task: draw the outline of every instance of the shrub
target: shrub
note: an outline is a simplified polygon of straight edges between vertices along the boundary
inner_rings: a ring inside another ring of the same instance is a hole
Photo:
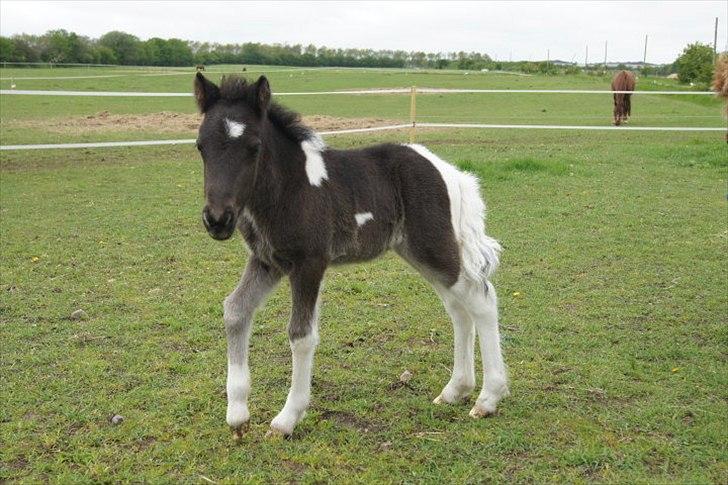
[[[710,82],[713,72],[713,50],[710,46],[696,42],[687,46],[683,51],[676,61],[678,78],[681,83],[693,83],[703,86],[707,86]]]

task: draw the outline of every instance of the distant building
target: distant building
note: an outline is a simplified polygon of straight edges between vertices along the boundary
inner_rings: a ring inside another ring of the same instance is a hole
[[[647,63],[640,61],[624,61],[622,62],[607,62],[606,67],[609,69],[627,68],[628,69],[639,69],[647,67],[656,68],[662,66],[658,64]],[[597,67],[595,68],[606,66],[603,62],[597,62],[593,63],[589,63],[588,66],[591,67]]]

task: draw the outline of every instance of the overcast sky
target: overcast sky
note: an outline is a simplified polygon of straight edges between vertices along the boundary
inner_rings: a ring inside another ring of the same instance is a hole
[[[544,60],[549,49],[551,59],[583,62],[588,44],[590,62],[604,59],[604,42],[608,39],[608,61],[642,60],[645,34],[649,35],[647,61],[657,63],[672,62],[688,43],[698,41],[712,45],[715,17],[719,17],[718,49],[728,49],[728,1],[562,2],[277,2],[113,1],[100,2],[1,0],[0,5],[0,33],[5,36],[21,33],[41,34],[50,29],[62,28],[95,38],[110,30],[120,30],[134,34],[143,39],[157,37],[228,43],[257,42],[382,49],[422,50],[428,52],[479,51],[501,60]]]

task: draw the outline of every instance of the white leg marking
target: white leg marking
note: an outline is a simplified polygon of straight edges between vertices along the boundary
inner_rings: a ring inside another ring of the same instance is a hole
[[[460,293],[465,308],[473,322],[479,338],[483,370],[483,386],[474,406],[470,412],[470,416],[477,418],[495,413],[498,402],[509,394],[506,367],[501,353],[496,290],[490,282],[486,282],[487,288],[487,295],[484,286],[475,284],[462,277],[452,288]]]
[[[229,118],[225,118],[224,122],[225,122],[226,131],[229,138],[235,139],[241,137],[243,134],[246,126],[244,123],[231,120]]]
[[[286,436],[292,434],[294,427],[304,416],[310,402],[311,382],[315,349],[319,342],[318,323],[319,304],[317,303],[309,335],[291,342],[292,358],[292,376],[291,387],[285,405],[278,415],[271,421],[271,429],[277,431]]]
[[[306,157],[305,168],[307,176],[311,185],[316,186],[320,186],[323,180],[328,180],[328,175],[322,153],[325,149],[325,145],[322,139],[317,135],[301,142],[301,147]]]
[[[249,262],[238,286],[224,301],[224,317],[228,347],[228,368],[226,389],[228,402],[226,421],[232,428],[238,428],[249,420],[247,401],[250,390],[250,375],[248,365],[248,348],[254,312],[276,285],[278,278],[266,273],[253,261]]]
[[[360,227],[364,225],[367,221],[372,220],[374,219],[373,214],[370,212],[367,212],[363,213],[359,213],[355,214],[355,218],[358,226]]]
[[[239,287],[224,301],[224,317],[228,341],[228,365],[226,389],[228,402],[226,420],[229,426],[236,428],[249,421],[249,413],[247,403],[250,387],[250,377],[248,365],[248,348],[251,329],[252,312],[244,308],[243,296],[242,292],[238,292]]]
[[[451,378],[438,397],[433,401],[437,404],[446,403],[454,403],[469,395],[475,386],[474,363],[474,326],[472,320],[455,293],[451,290],[436,286],[437,291],[441,298],[452,320],[454,332],[454,348],[453,369]]]
[[[315,350],[319,342],[318,323],[320,308],[320,292],[311,317],[310,333],[304,337],[291,341],[290,345],[292,353],[292,377],[290,390],[283,408],[271,423],[271,431],[275,431],[287,436],[292,434],[294,427],[304,416],[310,402],[312,372]]]

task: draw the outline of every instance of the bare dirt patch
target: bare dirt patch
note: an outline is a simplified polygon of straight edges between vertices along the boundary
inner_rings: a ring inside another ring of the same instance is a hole
[[[137,131],[161,133],[196,133],[203,115],[182,113],[164,112],[145,114],[112,114],[107,111],[103,111],[98,113],[82,117],[56,118],[41,120],[27,120],[2,123],[8,128],[21,128],[38,129],[52,133],[63,134],[97,133],[127,131],[132,132]],[[345,118],[323,115],[303,116],[303,123],[319,131],[374,127],[402,123],[397,121],[381,118]]]

